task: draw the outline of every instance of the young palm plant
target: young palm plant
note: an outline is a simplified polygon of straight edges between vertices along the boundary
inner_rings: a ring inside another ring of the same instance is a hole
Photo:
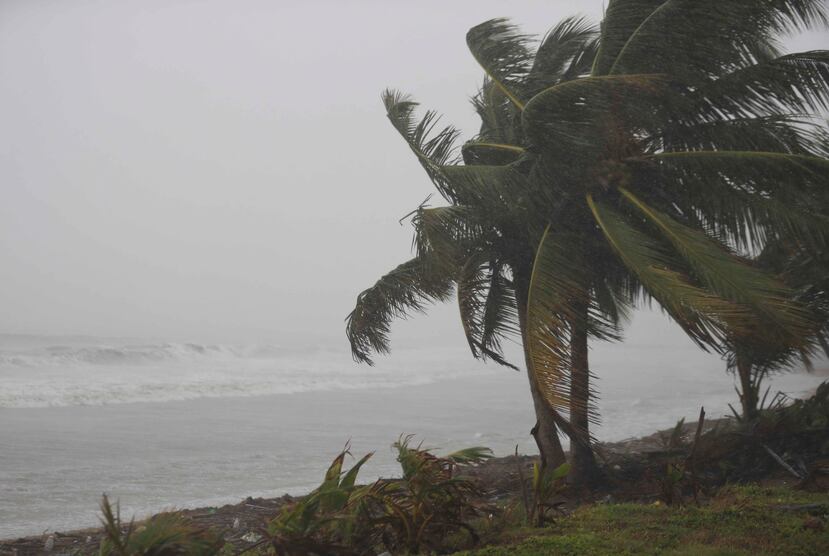
[[[464,325],[474,355],[503,362],[500,341],[511,333],[521,333],[539,424],[540,450],[551,465],[562,463],[555,435],[556,424],[572,438],[573,477],[591,477],[595,469],[588,428],[595,417],[588,360],[588,339],[615,339],[630,306],[653,299],[699,346],[724,352],[735,345],[776,345],[805,350],[815,327],[813,316],[777,278],[757,267],[748,256],[776,237],[790,237],[813,253],[826,243],[829,177],[825,131],[809,115],[829,106],[829,52],[819,51],[782,55],[776,46],[779,34],[826,22],[823,2],[816,0],[611,0],[598,35],[580,19],[564,20],[532,52],[530,39],[500,18],[471,29],[466,42],[488,77],[474,103],[482,119],[481,135],[462,147],[463,161],[451,158],[458,133],[451,126],[437,131],[434,112],[415,122],[412,101],[393,92],[384,95],[388,115],[450,206],[418,209],[414,218],[417,255],[361,294],[346,326],[355,359],[369,362],[371,352],[387,352],[390,320],[434,301],[448,299],[456,286]]]
[[[104,533],[98,552],[98,556],[122,556],[155,555],[160,556],[184,554],[194,556],[215,556],[222,553],[225,542],[220,534],[198,527],[190,520],[177,513],[162,514],[155,516],[140,526],[131,521],[125,526],[121,520],[119,505],[113,508],[105,494],[101,501],[102,522]]]

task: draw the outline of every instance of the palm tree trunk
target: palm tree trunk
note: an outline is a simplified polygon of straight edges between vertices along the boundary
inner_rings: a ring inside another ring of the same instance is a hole
[[[740,398],[742,409],[743,418],[749,421],[753,420],[757,415],[758,411],[759,395],[759,384],[755,384],[752,380],[751,374],[752,364],[745,358],[737,354],[736,359],[737,373],[741,384]]]
[[[580,316],[571,322],[571,337],[570,341],[571,361],[571,376],[570,393],[571,401],[570,422],[574,429],[575,437],[571,438],[571,458],[572,466],[571,477],[574,482],[585,483],[592,483],[599,477],[599,471],[592,448],[590,444],[588,407],[590,399],[587,320],[588,305],[585,301],[579,308]]]
[[[531,360],[529,354],[526,324],[527,318],[527,288],[516,279],[515,288],[520,330],[521,334],[527,372],[537,422],[531,431],[539,450],[541,461],[541,466],[554,468],[566,462],[566,457],[561,445],[553,411],[540,390],[532,373]]]

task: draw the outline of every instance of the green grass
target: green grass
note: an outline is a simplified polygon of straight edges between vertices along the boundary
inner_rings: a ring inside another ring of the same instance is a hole
[[[829,513],[829,495],[805,493],[789,489],[750,486],[724,488],[715,498],[703,507],[688,506],[683,508],[636,504],[596,505],[580,509],[571,516],[560,520],[556,525],[540,530],[519,529],[505,532],[503,539],[506,544],[460,553],[469,556],[599,555],[612,554],[660,554],[678,556],[726,556],[775,555],[798,556],[829,554],[829,527],[823,514]],[[825,504],[819,512],[819,522],[825,525],[821,531],[805,525],[810,518],[808,512],[779,509],[782,504]]]

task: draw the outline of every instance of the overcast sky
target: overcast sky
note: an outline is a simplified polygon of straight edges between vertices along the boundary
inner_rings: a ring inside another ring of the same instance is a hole
[[[397,222],[434,190],[411,154],[387,121],[378,94],[387,86],[403,89],[472,135],[477,123],[468,100],[481,80],[481,71],[465,48],[464,35],[469,27],[492,17],[509,16],[530,33],[542,33],[560,18],[577,12],[598,19],[602,1],[456,1],[378,2],[243,0],[0,0],[0,332],[156,337],[218,341],[272,341],[278,338],[342,338],[343,320],[357,293],[410,254],[411,229]],[[436,310],[422,333],[460,335],[454,305]],[[792,46],[799,49],[828,47],[825,35],[814,33]]]

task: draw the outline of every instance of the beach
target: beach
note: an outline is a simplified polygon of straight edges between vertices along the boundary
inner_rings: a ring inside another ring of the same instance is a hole
[[[85,360],[69,366],[64,356],[56,367],[20,367],[8,362],[0,366],[5,404],[0,413],[0,539],[95,526],[101,493],[120,501],[124,516],[145,516],[161,510],[235,503],[246,497],[305,493],[317,484],[329,461],[349,441],[354,455],[377,452],[360,476],[365,480],[399,473],[390,446],[401,434],[412,434],[440,453],[474,445],[490,446],[499,457],[512,454],[517,443],[520,453],[536,453],[529,431],[534,422],[525,373],[475,362],[460,346],[456,350],[402,351],[376,368],[354,367],[338,353],[316,352],[287,355],[217,357],[177,357],[127,365],[123,356],[92,364]],[[703,403],[711,419],[729,413],[727,403],[737,403],[732,380],[717,357],[686,346],[634,343],[598,346],[593,355],[603,421],[596,431],[599,440],[612,441],[646,434],[684,417],[693,421]],[[771,385],[794,395],[806,395],[825,377],[796,373],[779,376]],[[62,390],[53,377],[73,375],[81,364],[86,382],[67,380]],[[155,402],[139,401],[159,391],[176,393],[179,398]],[[96,402],[116,390],[118,403]],[[101,353],[85,346],[84,357]],[[78,396],[83,389],[94,394]]]

